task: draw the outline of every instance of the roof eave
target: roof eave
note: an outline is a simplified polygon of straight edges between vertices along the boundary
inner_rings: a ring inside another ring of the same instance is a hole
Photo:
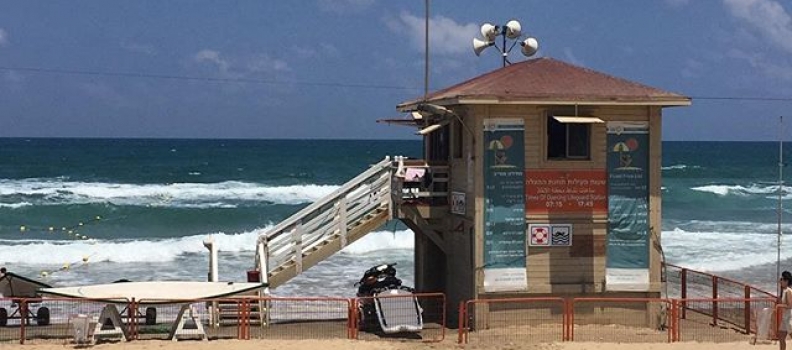
[[[604,99],[600,100],[594,99],[568,100],[538,99],[503,100],[495,98],[471,97],[459,97],[455,98],[430,99],[425,102],[444,106],[453,105],[559,105],[607,105],[630,106],[661,106],[666,107],[685,106],[689,106],[693,103],[690,98],[682,97],[678,98],[636,99]],[[398,110],[404,112],[414,110],[416,106],[424,101],[408,101],[397,106]]]

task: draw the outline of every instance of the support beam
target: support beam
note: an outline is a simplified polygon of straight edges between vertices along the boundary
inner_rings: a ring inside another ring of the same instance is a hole
[[[423,234],[429,238],[443,253],[447,253],[444,240],[437,232],[433,225],[430,224],[427,220],[423,218],[413,206],[401,206],[402,215],[400,215],[401,219],[409,228],[418,233]]]

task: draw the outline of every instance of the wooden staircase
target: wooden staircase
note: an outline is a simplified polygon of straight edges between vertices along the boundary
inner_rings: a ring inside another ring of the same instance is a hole
[[[345,184],[333,193],[299,211],[259,237],[256,253],[257,270],[267,272],[261,274],[264,283],[268,283],[271,289],[281,285],[357,240],[383,225],[393,218],[392,180],[393,168],[391,159],[387,157]]]

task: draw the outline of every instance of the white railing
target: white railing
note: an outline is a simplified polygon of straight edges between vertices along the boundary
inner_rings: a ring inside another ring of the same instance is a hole
[[[313,253],[326,242],[339,239],[341,248],[347,245],[349,231],[367,220],[367,215],[387,210],[393,215],[391,192],[392,168],[391,158],[387,157],[345,184],[331,194],[301,210],[260,236],[256,255],[257,267],[261,274],[262,282],[267,283],[271,273],[288,264],[294,264],[297,274],[311,266],[303,266],[303,257]]]

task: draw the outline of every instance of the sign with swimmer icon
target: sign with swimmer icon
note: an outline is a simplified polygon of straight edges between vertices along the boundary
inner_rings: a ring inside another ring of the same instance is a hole
[[[649,222],[649,177],[648,173],[649,157],[649,132],[647,124],[639,122],[621,123],[609,123],[607,129],[608,213],[608,224],[606,256],[606,290],[611,291],[649,291],[649,241],[650,237]]]
[[[527,290],[524,177],[524,121],[520,119],[493,119],[485,121],[484,130],[484,221],[485,225],[484,240],[484,292],[499,292],[522,291]]]

